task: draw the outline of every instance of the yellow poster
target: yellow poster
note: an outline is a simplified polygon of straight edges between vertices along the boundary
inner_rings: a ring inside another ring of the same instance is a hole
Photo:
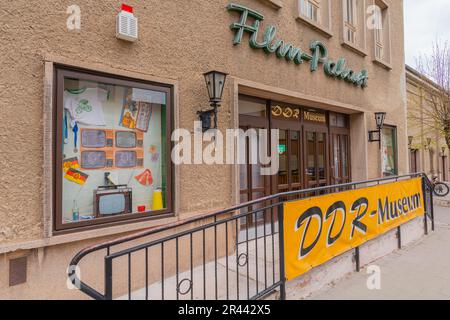
[[[355,190],[286,203],[284,207],[284,227],[285,267],[287,280],[291,280],[332,259],[417,217],[424,215],[425,211],[421,178],[411,180],[391,183],[378,186]]]

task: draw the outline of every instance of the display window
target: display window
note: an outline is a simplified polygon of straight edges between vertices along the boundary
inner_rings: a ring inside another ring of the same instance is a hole
[[[93,73],[62,68],[57,68],[56,113],[57,140],[56,149],[56,193],[55,228],[61,230],[119,222],[136,219],[143,219],[172,213],[172,193],[170,152],[171,108],[172,87]]]
[[[397,154],[397,137],[396,128],[388,126],[382,129],[382,153],[381,151],[382,157],[382,171],[384,176],[394,176],[398,174],[398,170],[397,169],[398,165]]]

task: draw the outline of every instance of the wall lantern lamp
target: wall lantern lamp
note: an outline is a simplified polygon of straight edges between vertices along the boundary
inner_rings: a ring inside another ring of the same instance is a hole
[[[380,150],[381,148],[381,131],[384,125],[384,124],[386,117],[386,112],[376,112],[375,114],[375,118],[376,122],[377,130],[373,131],[369,131],[369,142],[379,142]]]
[[[446,148],[447,150],[446,146],[443,146],[441,149],[442,151],[441,155],[444,159],[446,156]]]
[[[218,109],[221,103],[226,80],[228,74],[222,72],[216,71],[211,71],[204,74],[205,79],[209,97],[210,101],[210,105],[212,109],[204,111],[199,111],[198,113],[200,120],[202,123],[202,128],[204,132],[211,129],[211,118],[214,117],[214,124],[213,128],[216,129],[218,128]]]

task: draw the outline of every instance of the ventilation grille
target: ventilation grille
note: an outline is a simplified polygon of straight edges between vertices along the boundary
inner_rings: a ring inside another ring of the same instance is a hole
[[[27,281],[27,257],[20,257],[22,258],[12,259],[9,262],[9,286],[11,287],[26,283]]]

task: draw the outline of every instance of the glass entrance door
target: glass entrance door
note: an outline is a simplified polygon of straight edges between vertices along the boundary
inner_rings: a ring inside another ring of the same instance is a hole
[[[301,149],[302,145],[301,140],[301,131],[297,130],[280,130],[280,139],[278,147],[280,169],[276,177],[276,186],[277,188],[276,193],[288,192],[302,189],[303,186],[301,178]]]
[[[328,185],[328,162],[327,149],[328,151],[327,133],[323,131],[317,130],[305,129],[305,138],[304,136],[305,144],[305,189],[314,188]]]
[[[262,198],[270,194],[270,176],[261,175],[262,164],[260,163],[253,164],[248,161],[248,164],[240,164],[240,201],[243,203]],[[264,211],[257,212],[266,205],[263,202],[246,208],[246,212],[256,212],[254,215],[249,215],[248,217],[241,220],[242,224],[248,227],[261,223],[264,219]],[[246,150],[246,157],[249,161],[251,155],[250,155],[252,143],[259,144],[258,136],[255,135],[256,140],[252,142],[247,137]],[[240,126],[244,131],[255,128]]]
[[[241,129],[245,132],[249,130],[255,130],[255,135],[249,135],[246,139],[245,150],[240,150],[240,152],[244,152],[247,160],[245,164],[240,165],[240,202],[243,203],[262,198],[266,196],[270,195],[270,176],[266,176],[261,174],[262,165],[259,161],[259,156],[257,163],[252,163],[250,160],[252,157],[251,153],[255,146],[258,150],[259,142],[258,129],[269,129],[269,122],[266,116],[266,102],[262,100],[244,97],[240,97],[239,107],[240,111],[239,120]],[[266,205],[264,203],[260,203],[242,210],[242,212],[255,212],[255,214],[242,219],[241,223],[244,227],[249,228],[264,221],[264,211],[257,212]]]
[[[338,184],[342,184],[350,182],[349,154],[349,138],[348,134],[342,134],[332,133],[331,136],[331,144],[332,142],[331,151],[332,155],[331,156],[332,161],[331,174],[331,184],[334,185]]]
[[[261,169],[259,165],[246,165],[241,167],[241,202],[258,199],[267,195],[299,190],[320,187],[332,184],[348,183],[351,179],[350,150],[350,119],[347,115],[310,108],[302,107],[282,102],[270,101],[244,96],[239,96],[239,120],[241,129],[275,129],[279,130],[279,142],[276,150],[279,156],[279,172],[270,177],[258,175]]]

